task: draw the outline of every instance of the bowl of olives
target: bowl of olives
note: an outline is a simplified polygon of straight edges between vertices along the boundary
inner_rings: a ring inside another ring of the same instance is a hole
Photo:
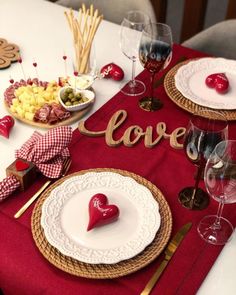
[[[93,91],[89,90],[80,90],[73,88],[69,86],[65,86],[60,89],[58,95],[59,101],[63,107],[67,110],[72,112],[81,110],[87,107],[92,103],[93,103],[95,98],[95,94]]]

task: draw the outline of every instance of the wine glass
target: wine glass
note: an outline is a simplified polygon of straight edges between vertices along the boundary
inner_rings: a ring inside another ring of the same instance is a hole
[[[216,245],[223,245],[228,241],[232,234],[234,229],[231,223],[226,219],[222,217],[222,213],[224,204],[236,203],[236,140],[229,140],[218,143],[208,160],[205,168],[204,179],[206,188],[211,197],[219,203],[218,210],[216,215],[205,216],[200,222],[198,226],[198,232],[203,239],[209,243]]]
[[[140,61],[144,68],[150,72],[151,76],[151,92],[149,97],[145,97],[140,100],[139,104],[141,108],[147,111],[154,111],[162,108],[163,104],[161,100],[153,97],[153,86],[155,74],[161,70],[167,67],[172,57],[172,35],[171,28],[167,24],[159,23],[151,23],[146,25],[142,33],[139,50],[139,57]]]
[[[182,205],[186,208],[195,210],[199,210],[203,209],[207,207],[209,202],[209,197],[207,193],[199,187],[199,182],[203,173],[205,166],[207,160],[217,144],[222,141],[227,139],[228,135],[228,126],[227,121],[224,116],[220,112],[211,110],[202,110],[193,114],[191,118],[187,129],[185,134],[184,141],[184,149],[188,159],[192,162],[197,166],[197,171],[195,183],[194,187],[187,187],[182,190],[179,194],[179,200]]]
[[[120,45],[121,49],[125,56],[129,58],[132,62],[132,75],[131,80],[126,80],[122,83],[120,88],[123,93],[127,95],[134,96],[144,93],[146,89],[145,84],[141,81],[135,79],[135,71],[136,61],[138,57],[138,52],[141,35],[143,29],[146,24],[150,23],[150,19],[148,15],[145,14],[141,11],[136,10],[132,11],[128,11],[121,24],[120,37]]]

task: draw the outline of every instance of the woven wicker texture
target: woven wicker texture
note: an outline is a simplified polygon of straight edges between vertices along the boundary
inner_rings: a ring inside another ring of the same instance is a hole
[[[65,177],[57,181],[41,195],[34,208],[32,215],[31,223],[33,238],[39,250],[48,261],[58,268],[68,273],[78,276],[96,279],[109,279],[123,276],[134,272],[144,267],[154,260],[164,249],[170,237],[172,228],[172,217],[170,209],[164,197],[158,188],[150,182],[144,178],[128,171],[106,168],[101,168],[97,169],[93,169],[80,171]],[[62,254],[55,248],[49,244],[45,237],[43,229],[40,224],[41,216],[41,210],[43,202],[49,195],[52,190],[64,181],[69,178],[76,175],[81,175],[88,172],[103,172],[105,171],[109,171],[133,178],[139,183],[147,187],[152,192],[153,196],[159,205],[161,218],[161,225],[159,231],[158,231],[154,240],[145,250],[138,255],[128,260],[125,260],[115,264],[90,264],[81,262]]]
[[[182,93],[176,88],[175,83],[175,75],[180,67],[193,60],[187,60],[174,66],[166,75],[165,77],[164,84],[165,90],[170,99],[181,108],[191,113],[199,112],[201,110],[207,111],[208,110],[212,110],[212,108],[208,108],[203,106],[198,105],[182,95]],[[232,120],[236,120],[236,110],[216,110],[219,112],[223,114],[226,119],[230,121]],[[205,114],[207,115],[205,117],[216,119],[211,115],[214,113],[210,112]]]

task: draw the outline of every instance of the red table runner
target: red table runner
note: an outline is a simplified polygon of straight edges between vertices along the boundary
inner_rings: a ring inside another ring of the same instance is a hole
[[[81,135],[77,129],[73,134],[72,143],[70,147],[73,162],[70,172],[74,172],[85,169],[102,167],[128,170],[144,177],[151,181],[161,190],[170,206],[173,217],[173,236],[182,225],[190,221],[194,224],[192,228],[177,250],[170,263],[155,287],[152,294],[195,294],[216,259],[222,248],[207,244],[198,236],[196,228],[202,217],[210,213],[215,214],[218,204],[212,199],[208,208],[202,211],[191,211],[184,208],[179,204],[177,197],[179,192],[182,188],[193,184],[194,166],[186,158],[183,151],[171,148],[167,139],[162,141],[151,149],[145,147],[142,139],[133,147],[120,146],[116,147],[108,147],[103,136],[94,138]],[[1,249],[0,268],[0,286],[6,294],[94,294],[139,294],[142,290],[164,257],[163,253],[152,263],[139,271],[125,277],[111,280],[94,280],[77,277],[65,273],[51,265],[39,252],[32,238],[30,224],[30,220],[32,209],[30,209],[18,220],[13,218],[15,213],[42,184],[46,180],[42,178],[25,192],[11,197],[0,205],[0,230],[1,236],[0,245]],[[120,93],[116,95],[86,121],[86,127],[91,130],[98,131],[106,129],[108,121],[117,110],[126,110],[128,114],[127,119],[114,134],[115,139],[120,138],[127,127],[138,124],[144,131],[148,125],[155,127],[158,122],[165,122],[167,126],[167,133],[171,133],[175,128],[187,125],[190,114],[176,106],[167,96],[162,85],[155,89],[155,93],[164,103],[163,109],[156,112],[146,112],[140,109],[138,105],[139,97],[127,97]],[[181,56],[188,58],[205,56],[198,52],[175,45],[173,59],[169,68],[174,65]],[[236,226],[235,205],[225,206],[223,215],[230,219]],[[138,76],[149,86],[149,72],[144,71]],[[236,132],[236,123],[230,122],[230,139]],[[158,135],[154,132],[154,139]],[[161,78],[161,72],[157,77]],[[204,187],[203,181],[200,186]]]

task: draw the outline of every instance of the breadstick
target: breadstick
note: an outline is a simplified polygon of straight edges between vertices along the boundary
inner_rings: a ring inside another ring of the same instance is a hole
[[[91,50],[92,43],[96,32],[100,23],[103,18],[102,14],[99,17],[98,9],[94,10],[93,4],[90,5],[89,9],[86,9],[84,2],[79,10],[77,20],[75,17],[72,9],[70,9],[68,13],[66,11],[65,14],[66,18],[72,33],[75,52],[76,64],[77,70],[80,74],[88,71],[89,65],[89,58]]]

